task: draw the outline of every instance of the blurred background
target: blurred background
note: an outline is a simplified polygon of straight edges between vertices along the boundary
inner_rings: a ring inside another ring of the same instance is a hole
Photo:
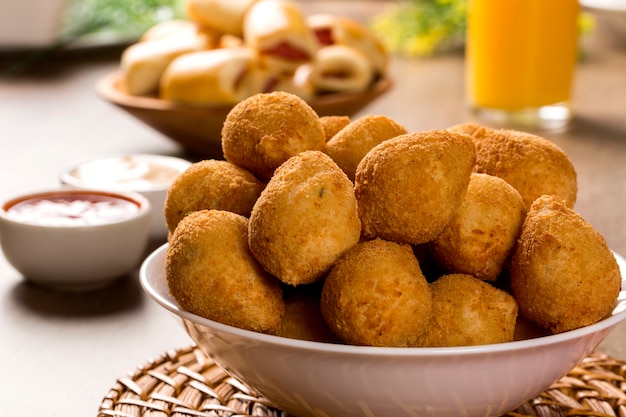
[[[183,0],[0,0],[0,76],[10,75],[25,69],[30,64],[59,51],[128,44],[134,41],[150,27],[161,21],[185,17]],[[426,57],[435,54],[462,50],[466,27],[465,22],[467,6],[467,0],[369,0],[386,4],[381,13],[366,23],[385,41],[391,51],[397,54],[414,57]],[[626,0],[581,0],[581,4],[586,7],[580,17],[580,29],[583,37],[593,31],[596,24],[593,16],[588,10],[614,15],[606,24],[612,25],[620,42],[626,43]]]
[[[18,1],[0,0],[0,46],[4,49],[14,49],[48,47],[55,45],[82,44],[129,41],[135,39],[148,28],[157,22],[183,16],[183,0],[24,0]]]

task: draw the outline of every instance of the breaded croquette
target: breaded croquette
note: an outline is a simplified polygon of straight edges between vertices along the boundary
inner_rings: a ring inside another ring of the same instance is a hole
[[[181,219],[190,212],[205,209],[227,210],[248,217],[255,202],[265,185],[247,170],[225,161],[219,160],[204,160],[192,164],[183,172],[177,176],[168,189],[164,209],[165,218],[169,231],[173,232]]]
[[[249,170],[260,179],[266,181],[272,176],[275,169],[289,158],[305,150],[323,150],[326,143],[324,130],[317,114],[303,99],[293,94],[284,92],[273,92],[251,96],[238,103],[228,114],[222,129],[222,148],[225,160]]]
[[[360,229],[356,200],[352,183],[341,169],[324,153],[317,151],[305,151],[289,159],[278,168],[255,204],[250,217],[249,248],[265,269],[286,284],[293,285],[309,284],[322,278],[332,266],[336,260],[359,241]]]
[[[569,208],[573,208],[577,198],[577,174],[572,163],[563,150],[553,143],[539,136],[523,132],[511,130],[496,130],[472,123],[465,123],[447,129],[451,131],[468,134],[473,138],[476,149],[476,164],[475,171],[499,177],[503,179],[519,191],[528,209],[535,199],[543,195],[555,195],[561,198]]]
[[[165,272],[169,291],[183,309],[206,318],[225,324],[253,331],[273,333],[279,328],[285,309],[282,290],[278,281],[264,270],[248,250],[248,221],[245,217],[231,212],[216,210],[202,210],[191,213],[182,219],[171,238],[166,257]]]
[[[321,116],[320,121],[324,130],[326,141],[327,142],[337,133],[342,129],[348,125],[351,121],[349,116]]]
[[[406,128],[388,117],[380,115],[366,115],[352,122],[335,135],[327,142],[325,151],[344,171],[353,182],[354,180],[357,167],[362,158],[375,146],[388,139],[408,133]]]
[[[285,297],[286,310],[282,320],[281,325],[275,334],[279,336],[295,339],[321,342],[332,343],[342,343],[330,329],[322,316],[320,308],[321,286],[316,284],[305,286],[300,286],[294,289],[294,293]],[[312,286],[316,288],[308,288]]]
[[[380,238],[358,244],[336,263],[325,280],[322,291],[321,306],[322,315],[331,329],[340,339],[349,344],[391,347],[409,347],[415,345],[416,341],[426,329],[431,316],[432,301],[429,286],[409,245],[386,241]]]
[[[533,203],[526,217],[518,244],[511,263],[510,278],[512,291],[519,304],[520,313],[533,322],[556,333],[575,329],[592,324],[609,315],[613,309],[621,286],[620,270],[615,257],[600,234],[577,213],[556,196],[542,196]]]
[[[427,244],[438,265],[449,273],[464,273],[483,280],[495,281],[507,263],[517,241],[526,213],[526,208],[520,194],[510,185],[500,178],[480,173],[472,173],[467,192],[462,202],[452,219],[435,239]]]
[[[385,141],[376,146],[362,159],[357,168],[355,179],[355,192],[357,197],[359,214],[362,223],[363,235],[367,238],[377,237],[402,243],[419,244],[427,242],[435,238],[451,220],[466,192],[475,159],[474,143],[468,136],[443,130],[432,130],[402,135]]]
[[[430,285],[433,307],[432,317],[428,327],[418,343],[421,347],[440,347],[481,345],[513,341],[518,310],[516,300],[508,293],[470,275],[464,274],[450,274],[441,277]]]

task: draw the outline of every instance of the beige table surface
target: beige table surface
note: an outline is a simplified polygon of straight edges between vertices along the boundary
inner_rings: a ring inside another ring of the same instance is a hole
[[[26,284],[18,273],[0,255],[0,414],[4,416],[57,416],[80,417],[95,416],[102,399],[116,379],[165,351],[188,345],[190,341],[178,324],[143,293],[134,272],[107,289],[88,293],[71,294],[48,291]],[[28,188],[56,185],[59,171],[79,159],[110,153],[139,152],[181,155],[183,151],[172,142],[99,98],[92,87],[99,78],[116,69],[120,50],[102,51],[95,53],[71,53],[41,65],[38,70],[9,81],[0,81],[0,195]],[[588,58],[578,66],[573,104],[576,115],[570,130],[564,133],[543,135],[565,150],[578,171],[579,195],[575,209],[599,230],[617,253],[626,254],[626,44],[614,38],[601,23],[593,37],[585,41]],[[362,112],[389,115],[412,131],[447,127],[473,118],[464,105],[463,58],[458,54],[422,60],[395,58],[390,69],[397,84],[395,89]],[[380,2],[307,2],[307,11],[322,10],[362,19],[381,8]],[[626,323],[617,328],[598,349],[626,360]]]

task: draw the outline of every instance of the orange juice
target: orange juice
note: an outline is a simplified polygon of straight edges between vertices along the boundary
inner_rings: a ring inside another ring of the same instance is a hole
[[[498,109],[505,111],[515,111],[565,103],[569,100],[578,46],[577,18],[579,10],[578,0],[469,0],[467,48],[467,85],[469,102],[476,108]]]

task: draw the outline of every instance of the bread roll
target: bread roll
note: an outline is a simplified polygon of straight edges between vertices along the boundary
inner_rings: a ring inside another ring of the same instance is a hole
[[[306,100],[313,99],[317,93],[315,88],[311,81],[312,66],[309,64],[304,64],[297,68],[293,75],[286,74],[278,78],[278,82],[275,88],[278,91],[285,91],[297,95]]]
[[[369,60],[362,54],[356,50],[350,47],[342,45],[331,45],[318,50],[314,62],[310,64],[312,68],[310,77],[310,81],[317,91],[321,93],[352,92],[361,92],[367,90],[371,83],[374,77],[374,73],[373,68]]]
[[[368,28],[364,25],[348,18],[327,14],[316,14],[307,17],[307,23],[314,33],[319,44],[323,46],[336,45],[342,45],[351,47],[362,53],[369,61],[378,75],[385,74],[388,64],[388,53],[382,41]]]
[[[196,22],[200,25],[215,29],[223,33],[229,34],[241,37],[244,16],[251,5],[258,0],[186,0],[186,12],[189,19]]]
[[[288,1],[280,0],[266,0],[255,3],[245,15],[243,30],[244,41],[246,45],[259,51],[262,63],[271,70],[280,73],[293,73],[298,66],[310,61],[313,57],[317,48],[317,44],[314,34],[306,23],[306,19],[297,5]]]
[[[160,86],[160,95],[162,99],[195,104],[233,104],[241,100],[249,95],[251,69],[255,65],[256,55],[254,51],[248,48],[241,47],[239,48],[217,49],[186,54],[175,59],[163,74]]]
[[[206,34],[194,31],[181,31],[180,33],[158,39],[136,43],[125,49],[121,56],[120,69],[123,75],[124,87],[129,95],[145,95],[157,92],[162,74],[171,62],[180,55],[207,49],[211,47],[212,41]]]

